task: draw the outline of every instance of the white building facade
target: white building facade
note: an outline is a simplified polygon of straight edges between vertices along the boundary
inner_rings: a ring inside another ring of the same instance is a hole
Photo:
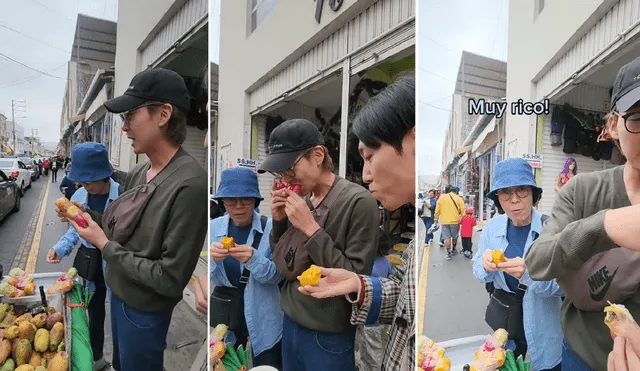
[[[335,164],[337,174],[353,181],[359,181],[361,168],[358,164],[357,143],[348,135],[350,115],[401,72],[415,69],[415,0],[365,0],[337,2],[335,7],[324,1],[309,2],[293,0],[222,1],[220,41],[219,108],[214,165],[216,175],[228,167],[241,166],[254,168],[266,158],[269,133],[282,121],[292,118],[304,118],[316,123],[323,133]],[[259,208],[264,215],[269,213],[269,191],[273,178],[267,174],[259,176],[261,192],[265,200]]]
[[[640,55],[640,44],[635,40],[640,33],[640,0],[600,0],[587,2],[579,0],[521,2],[512,0],[510,5],[509,26],[507,101],[511,103],[521,99],[526,102],[549,102],[549,113],[540,115],[514,115],[509,112],[506,121],[506,156],[511,157],[527,157],[534,166],[538,185],[544,189],[539,209],[546,214],[550,212],[556,193],[554,185],[568,158],[575,158],[579,173],[606,169],[621,163],[620,155],[611,143],[597,141],[604,122],[603,116],[610,111],[611,90],[618,69]]]
[[[113,96],[119,96],[126,90],[132,78],[138,73],[149,68],[158,67],[168,68],[177,72],[184,78],[192,97],[192,109],[188,119],[187,140],[182,146],[204,166],[207,166],[207,152],[204,145],[209,119],[205,110],[196,112],[193,107],[206,107],[208,96],[204,83],[208,75],[208,10],[209,4],[207,0],[142,0],[138,1],[118,1],[117,37]],[[118,149],[110,154],[112,164],[121,171],[128,171],[143,160],[143,156],[136,156],[132,151],[130,140],[122,132],[122,123],[118,115],[113,115],[111,128],[112,138],[110,144]]]

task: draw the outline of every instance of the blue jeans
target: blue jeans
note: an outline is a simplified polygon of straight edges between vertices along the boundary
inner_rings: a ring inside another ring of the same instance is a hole
[[[565,339],[563,339],[562,364],[562,371],[593,371],[593,369],[576,354],[570,347]]]
[[[111,294],[111,303],[112,335],[117,338],[120,356],[120,371],[154,371],[163,370],[164,351],[166,347],[166,338],[173,313],[148,313],[139,311],[126,304],[114,294]]]
[[[425,225],[427,232],[425,240],[425,244],[429,242],[432,238],[433,240],[433,233],[430,233],[428,232],[431,227],[434,223],[434,221],[432,217],[422,217],[422,219]]]
[[[355,339],[355,329],[348,333],[323,333],[310,330],[300,326],[285,315],[283,325],[282,343],[283,359],[283,371],[355,371],[354,345]]]

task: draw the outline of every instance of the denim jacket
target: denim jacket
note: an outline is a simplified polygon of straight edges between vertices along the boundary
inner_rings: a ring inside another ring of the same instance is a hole
[[[561,298],[564,294],[555,280],[549,281],[533,281],[527,270],[519,281],[528,287],[523,299],[523,313],[524,329],[532,364],[532,370],[551,369],[561,362],[563,334],[560,317]],[[479,243],[479,248],[473,259],[473,272],[476,278],[483,282],[493,282],[496,288],[511,292],[506,283],[504,271],[488,272],[482,266],[482,255],[488,249],[497,249],[504,252],[508,246],[507,236],[508,216],[504,214],[495,217],[483,228]],[[525,245],[525,255],[534,240],[542,231],[542,214],[532,208],[532,217],[531,230]]]
[[[263,233],[258,250],[254,252],[252,258],[247,261],[246,266],[251,272],[245,291],[245,317],[252,346],[255,356],[271,348],[281,340],[283,323],[283,314],[280,303],[280,290],[278,285],[283,279],[272,260],[272,253],[269,241],[269,236],[272,226],[272,218],[268,219],[264,232],[262,228],[259,213],[254,211],[252,229],[245,244],[251,247],[256,232]],[[210,243],[221,241],[222,237],[227,235],[230,218],[229,214],[214,219],[210,223]],[[229,281],[222,262],[217,262],[211,259],[211,266],[210,279],[214,285],[219,286],[233,287]]]
[[[60,260],[70,255],[75,247],[79,242],[88,248],[96,248],[92,244],[80,237],[74,227],[70,226],[67,231],[53,247]],[[80,187],[74,194],[70,200],[81,204],[88,209],[88,193],[84,187]],[[119,184],[114,181],[115,180],[110,179],[110,186],[109,195],[105,206],[105,210],[101,210],[100,213],[104,212],[110,204],[112,202],[119,197]],[[92,284],[90,284],[88,289],[93,290]],[[105,265],[103,260],[103,270]]]

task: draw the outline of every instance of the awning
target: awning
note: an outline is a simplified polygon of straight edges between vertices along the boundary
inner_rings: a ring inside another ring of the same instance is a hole
[[[74,124],[84,119],[85,115],[83,114],[75,116],[69,118],[69,123],[73,125]]]
[[[478,148],[482,143],[487,136],[488,135],[495,130],[497,120],[495,116],[494,116],[487,126],[484,129],[479,135],[473,143],[471,151],[476,151]]]
[[[458,160],[457,165],[459,166],[465,163],[468,159],[468,152],[467,152]]]
[[[455,153],[458,154],[456,155],[468,152],[472,150],[472,146],[465,146],[463,147],[459,147],[455,149]]]

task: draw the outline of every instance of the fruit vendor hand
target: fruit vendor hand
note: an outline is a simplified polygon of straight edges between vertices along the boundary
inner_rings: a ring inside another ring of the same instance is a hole
[[[482,264],[484,269],[488,272],[493,273],[491,272],[495,272],[499,269],[493,261],[492,254],[492,249],[488,249],[483,253],[482,258]]]
[[[526,270],[526,267],[524,259],[520,257],[518,257],[511,259],[507,259],[507,261],[497,265],[498,269],[508,274],[517,279],[520,279]]]
[[[55,249],[51,249],[48,251],[47,258],[47,263],[52,264],[59,264],[61,260],[57,255]]]
[[[67,214],[65,210],[60,208],[56,206],[56,213],[62,222],[69,222],[69,219]],[[71,201],[72,204],[76,206],[84,213],[86,212],[86,211],[83,205],[74,201]]]
[[[298,290],[303,294],[319,299],[336,297],[358,292],[361,284],[360,278],[356,273],[339,268],[329,268],[317,267],[320,268],[322,277],[316,286],[309,286],[299,287]]]
[[[289,221],[293,226],[302,232],[308,237],[310,237],[317,232],[320,228],[317,222],[316,222],[306,201],[294,192],[288,189],[284,189],[287,195],[286,200],[285,211]]]
[[[222,243],[218,242],[213,242],[210,247],[210,255],[214,260],[215,261],[222,261],[229,255],[229,251],[223,247]]]
[[[608,371],[627,371],[640,370],[640,359],[637,352],[635,352],[630,342],[619,335],[614,341],[614,347],[608,358]]]
[[[281,221],[286,219],[287,215],[285,211],[285,207],[287,202],[287,192],[283,189],[277,190],[277,181],[273,183],[271,191],[271,202],[270,206],[271,210],[272,218],[275,221]]]
[[[87,241],[102,251],[106,245],[109,241],[101,227],[94,221],[88,213],[83,212],[83,216],[89,225],[85,228],[80,227],[74,220],[70,219],[68,220],[76,230],[79,236],[83,239]]]
[[[229,255],[244,264],[253,256],[254,251],[253,247],[244,245],[236,245],[236,246],[230,249],[229,251]]]

